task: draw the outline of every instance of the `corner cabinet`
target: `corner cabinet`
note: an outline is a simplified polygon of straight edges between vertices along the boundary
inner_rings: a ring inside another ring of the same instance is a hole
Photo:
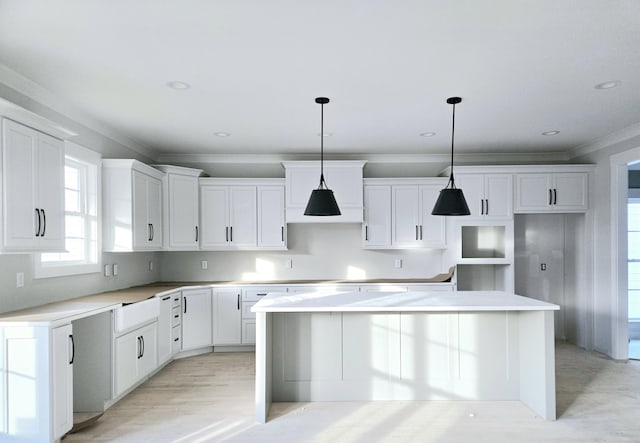
[[[0,249],[7,252],[58,251],[65,251],[64,206],[64,144],[61,140],[3,117],[0,166],[2,180],[0,184],[3,218],[0,222],[2,227]]]
[[[515,196],[515,213],[576,212],[586,212],[589,208],[589,173],[591,166],[579,166],[571,165],[570,167],[564,166],[539,168],[539,172],[516,173]]]
[[[0,328],[0,402],[2,414],[0,418],[0,442],[39,442],[56,441],[73,427],[73,340],[71,323],[57,327],[39,326],[13,326]]]
[[[110,252],[139,251],[152,251],[161,250],[163,245],[162,202],[162,181],[164,173],[140,162],[128,159],[123,160],[107,159],[102,161],[103,193],[103,250]]]
[[[431,215],[431,211],[440,191],[446,184],[446,180],[441,178],[410,178],[406,179],[364,179],[364,221],[362,231],[363,248],[370,249],[446,248],[446,217],[436,216]]]
[[[312,191],[318,188],[320,177],[320,161],[305,161],[283,162],[285,169],[286,193],[286,217],[287,223],[327,223],[348,222],[363,223],[363,169],[366,161],[324,161],[324,175],[327,185],[333,192],[341,212],[340,216],[323,217],[319,216],[305,216],[304,211]]]
[[[202,234],[200,242],[202,250],[286,250],[286,229],[284,213],[284,187],[282,179],[234,179],[200,178],[200,202]]]
[[[199,212],[199,186],[198,179],[202,174],[203,170],[165,165],[154,165],[154,167],[166,173],[162,179],[163,211],[163,249],[173,251],[181,251],[198,250],[200,239]]]

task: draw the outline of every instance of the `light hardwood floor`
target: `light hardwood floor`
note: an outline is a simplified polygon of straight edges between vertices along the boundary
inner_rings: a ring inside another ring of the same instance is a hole
[[[212,353],[174,361],[156,375],[111,408],[91,427],[66,437],[62,443],[103,441],[122,442],[171,442],[175,443],[228,441],[237,442],[368,442],[381,441],[404,442],[532,442],[640,442],[640,362],[617,362],[564,343],[558,343],[556,352],[558,421],[544,421],[518,402],[476,402],[454,401],[420,402],[395,401],[391,402],[356,402],[274,403],[268,424],[262,425],[254,421],[254,353]]]

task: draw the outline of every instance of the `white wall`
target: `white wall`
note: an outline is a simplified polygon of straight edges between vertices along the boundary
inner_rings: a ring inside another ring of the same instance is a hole
[[[450,264],[442,264],[442,252],[438,250],[415,250],[383,251],[363,250],[361,244],[361,224],[288,224],[288,251],[278,251],[252,252],[248,251],[220,252],[166,252],[161,254],[162,266],[162,279],[166,281],[209,281],[232,280],[329,279],[368,278],[398,278],[429,277],[445,271]],[[402,268],[397,270],[394,266],[396,259],[402,259]],[[201,270],[201,260],[208,260],[208,270]],[[285,265],[287,259],[291,259],[293,267],[288,270]]]

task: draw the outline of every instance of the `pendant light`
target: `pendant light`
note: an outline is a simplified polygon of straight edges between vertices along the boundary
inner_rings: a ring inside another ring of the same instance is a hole
[[[453,166],[454,139],[455,125],[455,105],[463,100],[459,97],[449,97],[446,102],[453,105],[452,131],[451,152],[451,167],[449,180],[445,188],[441,190],[437,200],[432,211],[432,215],[453,216],[459,216],[470,215],[470,211],[463,193],[462,189],[456,188],[454,179]]]
[[[316,97],[315,102],[321,105],[321,130],[320,134],[321,138],[321,169],[319,187],[313,191],[310,197],[304,213],[305,216],[339,216],[341,213],[332,190],[327,187],[324,177],[323,170],[323,142],[324,138],[323,123],[323,110],[324,104],[329,103],[329,99],[325,97]]]

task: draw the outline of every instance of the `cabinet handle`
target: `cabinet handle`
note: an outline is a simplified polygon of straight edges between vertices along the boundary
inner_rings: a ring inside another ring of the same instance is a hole
[[[179,341],[179,337],[178,337],[174,339],[174,342],[178,342]]]
[[[75,347],[74,338],[72,334],[70,334],[69,337],[70,342],[71,346],[71,358],[69,362],[69,364],[73,364],[75,359]]]
[[[186,315],[187,311],[187,301],[186,297],[183,297],[184,305],[184,312]]]
[[[255,295],[260,296],[265,296],[268,294],[266,293],[258,293]]]
[[[233,242],[233,229],[232,225],[229,229],[229,233],[230,241]]]
[[[172,296],[167,296],[163,298],[162,297],[162,301],[165,301],[170,299],[171,297]]]
[[[281,241],[284,242],[284,226],[281,226]]]
[[[418,240],[418,225],[415,226],[416,234],[415,232],[416,236],[416,240]]]
[[[41,236],[40,235],[41,220],[40,213],[40,209],[36,208],[35,209],[37,220],[37,225],[35,235],[37,237]]]
[[[141,355],[141,359],[144,355],[145,347],[144,338],[143,336],[139,337],[141,338],[142,348]]]
[[[155,236],[154,227],[153,223],[152,225],[151,223],[151,240],[153,241]]]
[[[140,359],[141,357],[141,347],[142,349],[141,342],[141,336],[138,336],[137,338],[138,346],[137,359]]]
[[[47,223],[46,222],[46,213],[44,209],[41,209],[42,216],[43,220],[43,226],[42,230],[41,237],[45,237]]]
[[[199,231],[198,226],[195,226],[195,242],[198,242],[199,240]]]
[[[365,241],[368,241],[368,225],[365,225]]]
[[[148,241],[151,241],[151,225],[149,222],[148,227]]]
[[[549,200],[548,204],[551,205],[552,205],[553,199],[553,193],[552,189],[549,189]]]
[[[175,317],[173,318],[179,318],[179,314],[177,314],[173,316]]]
[[[225,241],[228,242],[229,240],[229,227],[225,227]]]
[[[489,215],[489,206],[488,199],[485,199],[485,215]]]
[[[554,200],[553,204],[556,205],[557,205],[557,189],[554,188],[553,192],[554,196]]]
[[[240,310],[240,294],[238,294],[237,297],[237,309]]]

